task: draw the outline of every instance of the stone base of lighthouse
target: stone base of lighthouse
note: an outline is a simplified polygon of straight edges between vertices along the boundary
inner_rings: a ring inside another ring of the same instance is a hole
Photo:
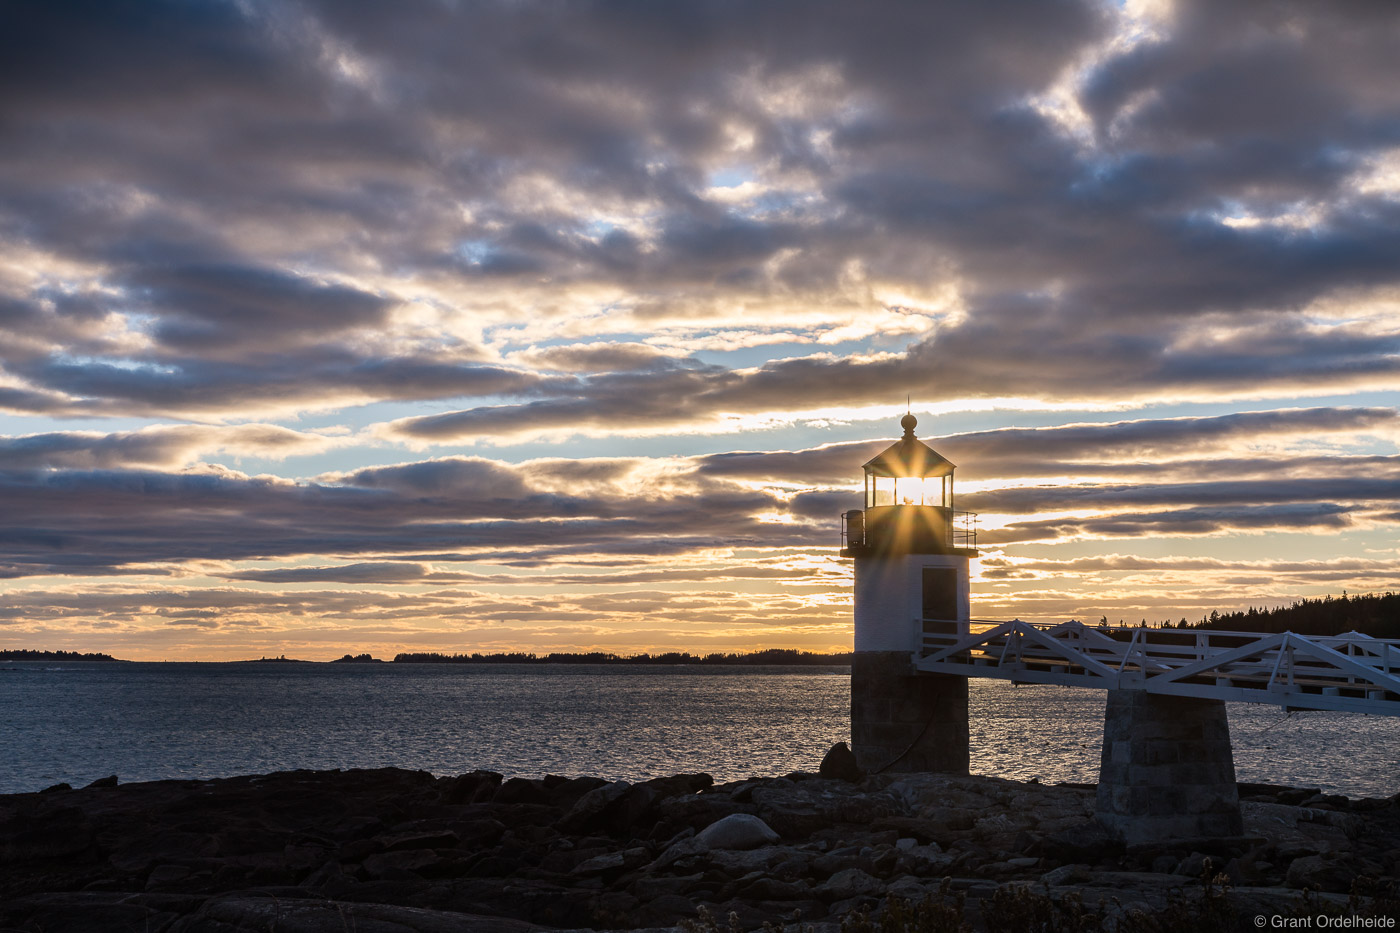
[[[1239,836],[1243,829],[1226,711],[1223,701],[1152,694],[1138,690],[1109,690],[1107,700],[1104,738],[1096,805],[1098,821],[1129,845],[1195,837]]]
[[[909,651],[856,651],[853,657],[851,680],[852,747],[860,767],[865,771],[969,773],[968,683],[966,677],[915,673]]]

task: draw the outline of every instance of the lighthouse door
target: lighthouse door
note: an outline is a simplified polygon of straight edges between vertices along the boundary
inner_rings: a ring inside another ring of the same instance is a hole
[[[956,633],[959,614],[958,597],[958,572],[951,568],[927,568],[922,569],[922,605],[923,629],[926,634],[951,635]]]

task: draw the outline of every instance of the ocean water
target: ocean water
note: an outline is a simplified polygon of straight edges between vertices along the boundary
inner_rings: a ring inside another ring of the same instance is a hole
[[[479,768],[517,777],[552,773],[634,780],[704,770],[720,781],[816,769],[827,748],[849,736],[849,676],[846,668],[536,665],[154,664],[6,663],[0,667],[0,793],[34,791],[62,781],[78,786],[112,773],[123,781],[218,777],[296,768],[405,767],[452,775]],[[1241,704],[1229,708],[1239,780],[1317,787],[1352,796],[1386,796],[1400,791],[1400,718],[1330,713],[1284,714],[1276,708]],[[973,773],[1047,781],[1096,781],[1105,695],[1099,691],[972,680],[970,694]]]

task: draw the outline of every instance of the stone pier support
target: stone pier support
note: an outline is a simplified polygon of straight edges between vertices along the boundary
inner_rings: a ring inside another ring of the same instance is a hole
[[[852,747],[860,767],[870,773],[887,767],[889,772],[939,772],[968,774],[969,760],[968,685],[966,677],[915,673],[909,651],[856,651],[853,657],[851,680]]]
[[[1096,805],[1099,822],[1130,845],[1184,838],[1238,836],[1243,830],[1225,705],[1223,701],[1152,694],[1138,690],[1109,690],[1107,699],[1104,738]]]

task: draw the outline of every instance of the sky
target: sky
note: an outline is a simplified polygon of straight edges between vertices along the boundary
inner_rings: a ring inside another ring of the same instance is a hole
[[[1395,587],[1400,548],[1400,9],[1392,2],[702,2],[19,0],[0,6],[0,647],[103,651],[131,659],[335,658],[346,652],[849,650],[851,563],[838,558],[841,511],[860,505],[861,463],[896,438],[907,407],[922,439],[956,464],[957,507],[980,513],[972,615],[984,619],[1158,621]]]

